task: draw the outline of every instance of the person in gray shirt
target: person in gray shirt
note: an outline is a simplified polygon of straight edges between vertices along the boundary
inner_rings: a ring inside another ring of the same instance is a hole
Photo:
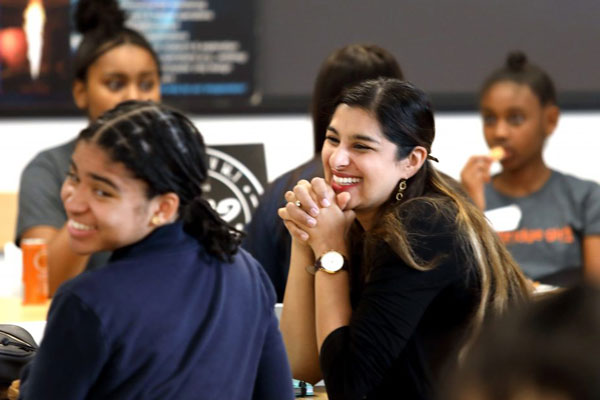
[[[74,57],[73,68],[75,75],[72,91],[76,105],[87,114],[89,120],[93,121],[106,111],[126,100],[160,100],[160,65],[158,57],[147,40],[138,32],[125,27],[125,14],[114,0],[80,0],[75,15],[75,23],[83,38]],[[108,257],[108,253],[83,256],[72,252],[68,244],[67,219],[60,197],[61,187],[68,171],[75,140],[40,153],[26,166],[21,176],[19,192],[19,204],[15,242],[18,246],[25,238],[40,238],[46,240],[48,246],[49,294],[53,294],[61,283],[87,269],[92,269],[104,264]]]
[[[509,206],[517,210],[514,226],[498,233],[515,259],[530,279],[561,286],[570,286],[583,278],[592,281],[600,281],[600,185],[558,172],[545,164],[542,152],[546,141],[557,126],[559,115],[554,85],[548,74],[539,67],[528,62],[526,56],[521,51],[509,54],[505,65],[492,73],[484,83],[480,98],[480,108],[483,119],[484,136],[491,151],[489,155],[478,155],[470,157],[461,174],[462,184],[473,200],[483,210],[493,210]],[[503,171],[490,177],[490,165],[499,160]]]

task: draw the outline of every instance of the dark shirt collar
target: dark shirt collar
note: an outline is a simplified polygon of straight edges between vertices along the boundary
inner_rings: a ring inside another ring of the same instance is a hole
[[[197,240],[185,232],[181,220],[176,222],[164,225],[154,230],[143,239],[135,243],[115,250],[111,256],[110,261],[115,261],[123,258],[134,257],[142,254],[146,255],[152,253],[167,251],[175,246],[189,246],[198,245]]]

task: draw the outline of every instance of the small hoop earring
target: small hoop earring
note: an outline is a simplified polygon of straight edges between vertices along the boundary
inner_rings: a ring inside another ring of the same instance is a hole
[[[403,193],[406,189],[407,187],[407,183],[406,179],[402,178],[401,178],[398,185],[398,190],[395,197],[397,201],[401,201],[402,200],[404,195]]]
[[[155,226],[157,226],[161,225],[162,222],[162,218],[158,215],[154,215],[151,220],[151,224]]]

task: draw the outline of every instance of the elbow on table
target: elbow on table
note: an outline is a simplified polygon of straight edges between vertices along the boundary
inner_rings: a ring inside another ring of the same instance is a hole
[[[321,372],[319,368],[315,369],[315,368],[304,365],[305,366],[299,365],[295,365],[292,363],[291,367],[292,371],[292,375],[294,379],[300,380],[309,383],[313,385],[322,380],[322,376]]]

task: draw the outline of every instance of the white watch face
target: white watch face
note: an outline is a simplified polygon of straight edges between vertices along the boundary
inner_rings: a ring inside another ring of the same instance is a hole
[[[322,256],[320,261],[323,268],[329,272],[336,272],[343,268],[344,263],[344,259],[342,255],[335,251],[329,251]]]

